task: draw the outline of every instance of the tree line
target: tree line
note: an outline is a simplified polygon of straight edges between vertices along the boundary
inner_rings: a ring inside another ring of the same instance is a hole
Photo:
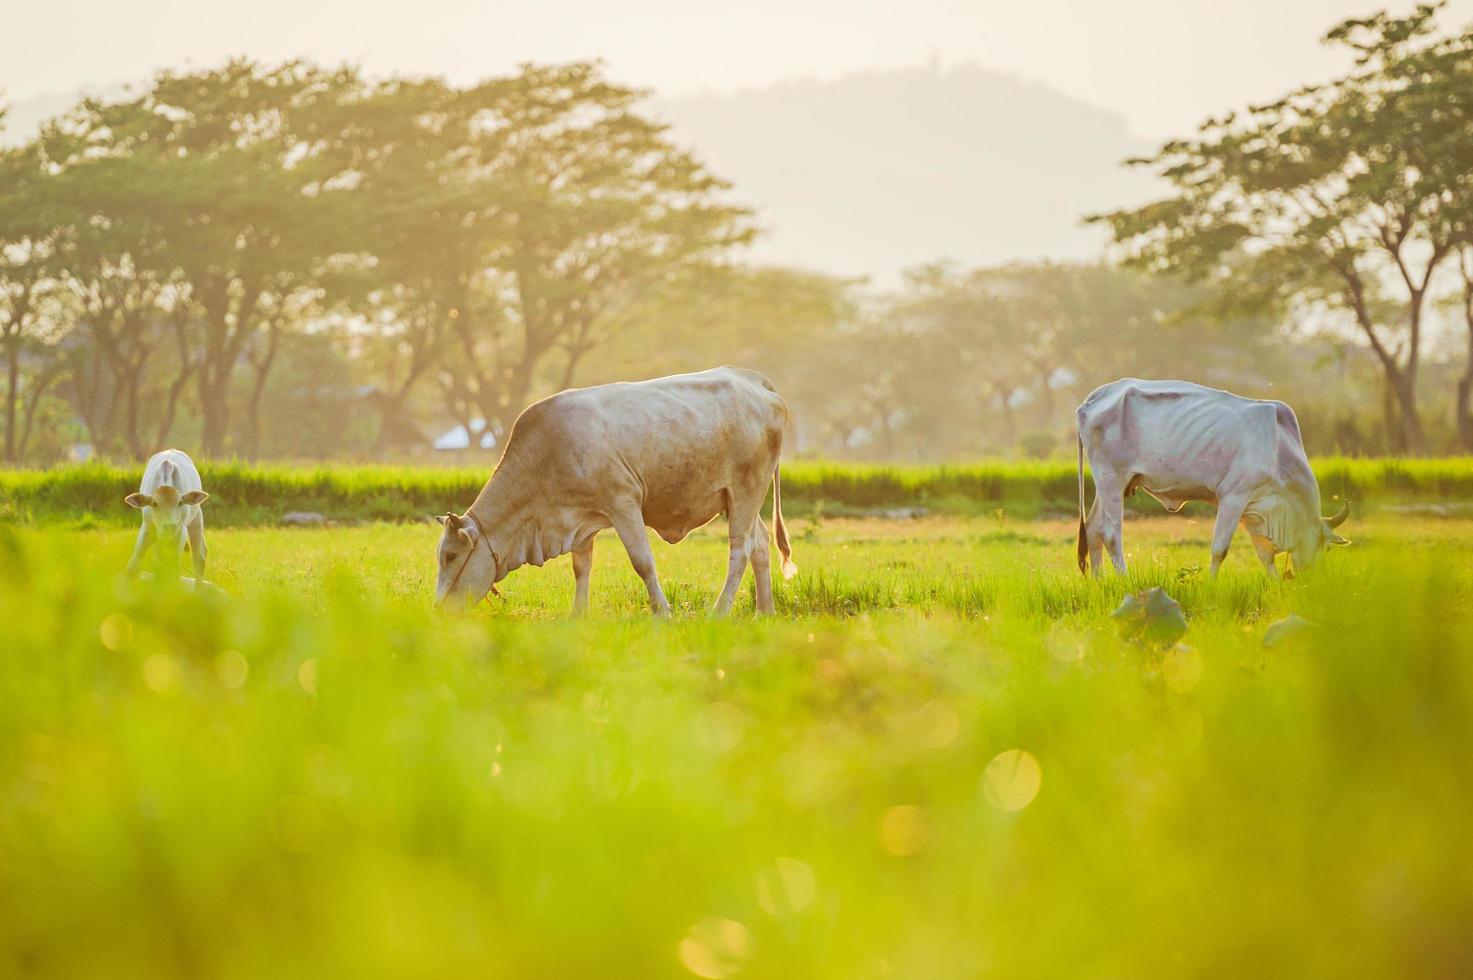
[[[1473,35],[1439,33],[1433,4],[1400,18],[1382,14],[1338,24],[1327,37],[1355,53],[1346,77],[1219,120],[1141,160],[1169,192],[1158,202],[1091,218],[1111,231],[1118,253],[1115,264],[1020,264],[976,270],[932,263],[886,290],[797,269],[752,266],[742,257],[761,220],[641,107],[645,93],[614,83],[597,64],[536,65],[465,87],[430,78],[369,79],[355,69],[236,60],[214,69],[162,73],[136,92],[83,100],[28,141],[0,149],[0,344],[5,462],[51,462],[82,442],[102,456],[135,459],[174,441],[210,457],[385,457],[420,452],[440,429],[457,425],[473,447],[502,435],[523,405],[560,387],[738,362],[769,371],[796,408],[801,446],[833,457],[936,458],[1067,450],[1074,406],[1092,386],[1124,375],[1185,377],[1295,404],[1316,452],[1473,450]],[[1436,343],[1433,319],[1467,330],[1467,359]]]
[[[1466,329],[1467,362],[1455,385],[1454,420],[1462,448],[1473,451],[1473,31],[1438,32],[1439,0],[1399,17],[1384,12],[1342,21],[1324,39],[1353,53],[1354,70],[1341,79],[1298,89],[1273,102],[1209,120],[1191,137],[1167,142],[1156,155],[1131,162],[1153,170],[1171,189],[1171,195],[1148,206],[1102,215],[1130,266],[1211,285],[1208,303],[1219,313],[1283,314],[1293,310],[1319,310],[1353,326],[1382,371],[1384,424],[1396,451],[1421,452],[1429,448],[1420,384],[1427,349],[1429,312],[1443,279],[1457,280],[1444,297]]]
[[[214,70],[161,74],[141,94],[116,101],[88,100],[0,159],[0,243],[4,243],[2,335],[7,366],[6,459],[23,458],[46,394],[57,391],[100,451],[139,453],[172,437],[186,411],[196,421],[203,455],[260,453],[266,395],[289,335],[304,332],[334,333],[374,380],[381,416],[394,420],[417,388],[434,385],[451,414],[500,430],[550,370],[566,380],[612,328],[630,299],[719,258],[753,233],[747,211],[723,201],[725,186],[633,107],[642,93],[610,83],[596,65],[530,66],[515,75],[459,89],[433,79],[367,80],[355,70],[236,61]]]

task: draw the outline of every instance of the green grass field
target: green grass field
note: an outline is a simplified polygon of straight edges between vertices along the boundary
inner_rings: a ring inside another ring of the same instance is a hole
[[[989,515],[1001,506],[1016,516],[1061,516],[1077,512],[1077,468],[1073,458],[1043,462],[991,461],[945,465],[897,465],[784,460],[782,470],[785,507],[792,513],[861,516],[864,509],[920,505],[939,513],[966,516]],[[413,520],[468,506],[491,473],[492,463],[447,468],[338,464],[308,466],[231,463],[207,463],[200,468],[206,489],[212,494],[211,522],[225,526],[250,526],[270,522],[291,511],[317,511],[337,520]],[[71,523],[82,526],[130,523],[137,517],[118,503],[137,487],[143,466],[125,467],[95,463],[44,470],[0,470],[0,523]],[[1317,459],[1313,464],[1326,498],[1347,497],[1356,503],[1473,501],[1473,458]],[[1143,513],[1159,513],[1159,505],[1138,494],[1126,506]]]
[[[211,575],[230,599],[122,580],[132,527],[0,527],[0,976],[26,977],[1044,977],[1455,976],[1473,971],[1473,561],[1473,520],[1362,514],[1344,529],[1356,541],[1293,582],[1269,582],[1240,538],[1219,581],[1206,581],[1208,520],[1163,518],[1126,524],[1132,579],[1082,580],[1074,568],[1072,524],[1007,517],[791,521],[799,577],[777,587],[778,617],[752,620],[749,590],[729,621],[704,616],[724,573],[724,527],[655,552],[676,616],[656,623],[613,535],[597,545],[591,617],[572,622],[569,560],[514,572],[497,600],[460,619],[430,612],[435,525],[377,524],[319,530],[211,529]],[[1123,641],[1109,615],[1127,590],[1155,585],[1180,599],[1190,623],[1182,644],[1164,651]],[[1294,612],[1318,627],[1266,648],[1266,628]]]

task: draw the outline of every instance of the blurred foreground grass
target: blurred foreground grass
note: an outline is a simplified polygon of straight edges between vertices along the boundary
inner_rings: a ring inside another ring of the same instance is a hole
[[[1293,583],[1270,583],[1241,539],[1220,581],[1204,580],[1208,521],[1131,521],[1132,581],[1080,579],[1068,523],[965,520],[792,522],[800,577],[779,588],[777,619],[705,619],[725,567],[721,528],[655,552],[677,618],[655,624],[616,540],[599,540],[590,619],[565,621],[572,585],[567,559],[513,574],[500,601],[458,621],[428,611],[434,528],[393,524],[318,531],[210,531],[211,572],[230,600],[121,581],[131,530],[0,530],[0,975],[86,977],[490,977],[1453,976],[1473,971],[1473,848],[1467,828],[1473,809],[1473,521],[1380,518],[1355,524],[1356,541]],[[1162,653],[1123,643],[1107,616],[1127,589],[1159,584],[1182,602],[1191,624],[1183,646]],[[1295,641],[1265,649],[1266,626],[1293,611],[1320,625]]]

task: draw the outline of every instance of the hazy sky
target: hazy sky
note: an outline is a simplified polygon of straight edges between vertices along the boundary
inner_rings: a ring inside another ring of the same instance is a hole
[[[856,70],[923,63],[934,53],[946,64],[968,59],[1037,80],[1126,115],[1139,134],[1152,138],[1180,134],[1205,116],[1328,75],[1345,62],[1317,41],[1333,21],[1389,5],[1385,0],[1110,0],[760,0],[720,4],[689,0],[378,0],[7,0],[0,40],[0,90],[7,101],[138,78],[161,66],[213,64],[235,53],[273,59],[303,55],[330,62],[349,60],[376,71],[434,72],[462,81],[503,71],[520,62],[602,57],[617,79],[675,95],[728,90],[802,76],[831,77]],[[1460,25],[1473,19],[1473,0],[1452,0],[1444,23]]]

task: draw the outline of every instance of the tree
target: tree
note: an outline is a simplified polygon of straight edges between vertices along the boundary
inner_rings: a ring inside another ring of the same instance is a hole
[[[381,246],[375,253],[394,286],[382,294],[400,309],[411,358],[400,384],[404,391],[426,373],[421,365],[438,351],[437,373],[448,410],[470,425],[477,419],[502,432],[538,386],[566,386],[584,358],[624,323],[619,314],[646,290],[692,266],[715,261],[753,235],[745,210],[722,201],[726,186],[666,139],[663,128],[635,111],[641,92],[609,83],[595,64],[580,63],[549,67],[527,66],[518,74],[455,92],[433,82],[391,87],[381,97],[421,106],[408,117],[421,131],[390,133],[394,152],[379,155],[364,171],[362,187],[389,194]]]
[[[1473,452],[1473,28],[1398,52],[1400,57],[1385,60],[1382,70],[1399,80],[1403,115],[1422,123],[1404,136],[1418,155],[1416,179],[1436,192],[1439,205],[1432,217],[1438,223],[1438,236],[1452,245],[1459,282],[1451,301],[1459,308],[1467,334],[1467,353],[1462,374],[1455,383],[1454,422],[1462,448]],[[1344,33],[1368,56],[1380,56],[1375,43],[1390,32],[1383,14],[1365,21],[1350,22]]]
[[[324,122],[325,158],[333,159],[344,175],[351,175],[357,207],[348,228],[355,250],[370,255],[372,261],[344,271],[339,292],[366,315],[371,334],[368,355],[380,380],[373,404],[380,415],[378,450],[386,450],[414,428],[404,423],[408,401],[425,382],[445,367],[458,319],[471,316],[489,264],[502,249],[502,232],[496,221],[502,201],[494,176],[475,144],[483,120],[481,103],[437,79],[395,80],[378,84],[363,98],[338,107],[335,118]]]
[[[59,253],[56,201],[48,192],[43,159],[35,142],[16,147],[0,147],[0,349],[5,365],[4,410],[4,460],[14,464],[25,457],[32,424],[41,400],[59,378],[59,360],[54,347],[60,332],[53,312]],[[27,357],[46,365],[27,379],[23,367]],[[0,107],[0,124],[5,113]]]
[[[309,307],[319,267],[335,253],[347,190],[320,150],[325,105],[357,95],[361,87],[354,72],[328,70],[297,62],[271,67],[240,59],[215,70],[160,74],[141,96],[113,104],[85,100],[52,134],[50,152],[58,179],[81,214],[78,235],[91,238],[95,229],[126,238],[134,258],[131,275],[117,263],[102,272],[102,282],[167,283],[173,330],[187,325],[192,336],[178,367],[193,379],[202,424],[201,449],[205,456],[220,456],[228,446],[235,372],[251,351],[257,394],[275,362],[269,352],[290,311]],[[252,420],[244,447],[251,450],[257,427]],[[103,254],[123,254],[116,240]],[[246,401],[252,414],[260,399]]]
[[[778,267],[751,267],[733,264],[689,267],[642,291],[618,311],[618,323],[610,325],[611,338],[598,358],[596,375],[585,371],[568,377],[569,382],[599,378],[635,378],[700,370],[725,362],[766,372],[781,389],[798,380],[806,362],[828,363],[840,342],[840,332],[853,317],[852,282],[818,273]]]
[[[1466,332],[1466,350],[1464,368],[1456,383],[1454,418],[1460,444],[1467,451],[1473,452],[1473,247],[1466,246],[1459,252],[1458,267],[1462,286],[1454,299],[1461,313]]]
[[[1448,150],[1433,91],[1413,66],[1432,45],[1437,5],[1423,5],[1404,18],[1383,14],[1339,24],[1325,38],[1355,52],[1356,70],[1335,83],[1300,89],[1273,103],[1204,123],[1197,137],[1167,142],[1156,155],[1129,163],[1154,169],[1173,188],[1173,196],[1142,207],[1093,217],[1108,224],[1132,266],[1216,286],[1215,311],[1231,315],[1280,311],[1296,303],[1320,304],[1345,312],[1379,361],[1387,390],[1387,424],[1402,450],[1422,450],[1425,440],[1416,384],[1424,346],[1426,304],[1433,278],[1458,242],[1446,218],[1447,198],[1441,169],[1427,164]]]

